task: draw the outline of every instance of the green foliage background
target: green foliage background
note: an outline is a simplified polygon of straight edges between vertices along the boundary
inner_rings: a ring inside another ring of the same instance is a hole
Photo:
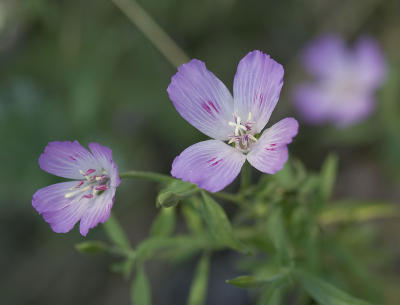
[[[166,93],[170,78],[176,71],[147,39],[109,0],[0,0],[0,138],[1,142],[0,203],[0,292],[2,304],[129,304],[130,284],[106,267],[115,260],[106,256],[82,256],[74,250],[74,245],[83,240],[77,230],[65,235],[55,234],[30,205],[31,196],[37,189],[60,180],[39,170],[37,160],[48,141],[78,139],[83,145],[94,140],[110,147],[121,170],[137,169],[168,173],[173,159],[181,150],[205,137],[184,121],[174,109]],[[336,1],[304,0],[271,1],[209,0],[148,0],[138,2],[192,58],[199,58],[231,88],[238,61],[250,50],[261,49],[285,66],[285,83],[278,106],[271,119],[272,123],[287,115],[296,116],[290,102],[291,88],[305,77],[298,61],[298,53],[307,42],[320,33],[339,32],[351,41],[361,34],[371,34],[380,41],[387,55],[389,74],[386,84],[378,93],[378,111],[369,119],[347,130],[337,130],[327,126],[315,128],[302,124],[299,134],[290,148],[292,157],[302,160],[307,168],[318,172],[329,152],[335,152],[340,158],[339,172],[333,193],[333,199],[350,198],[370,202],[399,202],[400,162],[400,3],[395,0]],[[391,305],[399,304],[400,296],[398,291],[400,252],[398,219],[387,219],[366,222],[350,230],[343,229],[345,245],[331,250],[346,258],[357,277],[351,287],[357,296]],[[136,245],[147,236],[158,210],[155,205],[157,185],[136,180],[124,182],[119,189],[113,210],[126,230],[129,243]],[[192,275],[210,263],[205,255],[196,268],[197,260],[189,259],[176,266],[163,261],[150,263],[146,269],[150,279],[136,285],[141,292],[151,282],[153,304],[183,304],[189,296]],[[211,262],[208,304],[251,304],[251,298],[238,288],[225,284],[225,280],[241,275],[234,262],[238,255],[225,251],[212,256]],[[104,231],[99,227],[89,232],[88,239],[104,240]],[[301,278],[314,288],[316,294],[327,287],[313,284],[314,278]],[[368,270],[357,267],[358,259],[367,262]],[[355,261],[347,254],[349,244],[355,252]],[[201,291],[203,283],[200,275],[196,288]],[[224,204],[229,216],[234,213],[234,209]],[[327,218],[342,217],[339,210]],[[180,217],[177,222],[178,232],[183,225]],[[259,176],[253,171],[253,178],[256,182]],[[236,183],[227,190],[237,190]],[[136,277],[147,278],[139,272]],[[275,179],[285,179],[283,174]]]

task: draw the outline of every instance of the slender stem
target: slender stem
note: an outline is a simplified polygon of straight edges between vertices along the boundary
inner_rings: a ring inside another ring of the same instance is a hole
[[[168,35],[152,18],[135,0],[110,0],[143,32],[143,33],[153,44],[167,59],[173,66],[178,67],[184,63],[189,61],[189,57],[185,53]]]
[[[248,163],[246,162],[242,168],[240,179],[240,188],[239,193],[244,195],[247,189],[250,184],[251,180],[251,169]]]
[[[129,171],[121,173],[120,174],[120,178],[122,179],[126,178],[143,179],[149,180],[157,182],[167,183],[175,180],[175,179],[169,176],[162,174],[151,172],[140,171],[136,171],[132,170],[133,171]]]

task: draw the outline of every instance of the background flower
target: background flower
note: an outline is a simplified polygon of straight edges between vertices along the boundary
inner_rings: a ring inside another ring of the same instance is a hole
[[[347,48],[343,39],[337,35],[328,35],[319,38],[309,44],[304,51],[302,57],[302,62],[307,71],[315,80],[298,86],[294,92],[294,101],[297,109],[306,122],[317,124],[329,122],[339,127],[347,126],[356,123],[371,114],[375,107],[375,92],[385,79],[385,65],[382,52],[377,42],[371,38],[367,37],[359,38],[353,49]]]

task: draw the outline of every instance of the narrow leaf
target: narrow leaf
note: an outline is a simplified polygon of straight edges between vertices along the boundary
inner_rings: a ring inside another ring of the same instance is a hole
[[[211,234],[215,240],[222,244],[226,246],[242,252],[248,252],[248,249],[234,236],[232,227],[222,207],[208,195],[204,192],[202,192],[203,199],[202,210],[202,214],[209,228]]]
[[[124,250],[130,250],[131,248],[130,243],[125,233],[115,217],[112,214],[107,221],[104,224],[105,233],[106,233],[108,237],[115,245]]]
[[[105,252],[109,250],[109,248],[107,244],[103,242],[99,241],[86,241],[75,245],[75,248],[78,252],[87,254],[91,254]]]
[[[150,284],[146,274],[143,268],[143,266],[140,266],[137,270],[136,276],[135,277],[132,283],[131,290],[131,301],[132,305],[150,305],[151,303],[151,295]]]
[[[325,281],[317,277],[306,272],[302,271],[300,274],[300,279],[303,287],[312,298],[321,305],[371,305],[371,304],[359,299],[353,297],[344,292]]]
[[[151,236],[154,237],[167,237],[171,235],[174,230],[176,222],[176,213],[175,208],[164,208],[166,209],[161,209],[157,217],[153,223],[151,230]]]
[[[334,155],[329,155],[326,159],[322,167],[320,177],[320,187],[321,195],[323,200],[326,200],[330,198],[332,193],[334,184],[336,179],[336,175],[338,163],[338,158]]]
[[[190,202],[181,205],[181,210],[186,224],[189,230],[193,233],[197,234],[201,234],[202,233],[204,228],[203,221],[199,212],[196,208],[198,206],[199,208],[202,204],[202,203],[199,198],[195,197],[191,197]]]
[[[254,276],[248,275],[240,276],[230,280],[227,280],[226,283],[242,288],[250,288],[259,286],[267,283],[276,281],[286,277],[289,273],[289,269],[288,269],[272,276],[264,277]]]
[[[206,253],[200,260],[197,266],[192,283],[188,300],[188,305],[204,305],[205,303],[207,292],[207,287],[209,272],[209,265],[210,257]]]
[[[284,223],[283,219],[282,210],[280,207],[276,207],[276,208],[272,210],[269,216],[268,221],[268,232],[276,250],[278,258],[282,266],[288,266],[291,260],[291,246],[288,240]]]

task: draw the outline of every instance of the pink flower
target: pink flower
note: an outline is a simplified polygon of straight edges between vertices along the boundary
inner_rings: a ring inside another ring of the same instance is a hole
[[[278,101],[283,82],[284,71],[282,66],[267,55],[259,51],[253,51],[246,55],[239,63],[234,81],[234,97],[220,80],[208,70],[203,62],[195,59],[181,66],[173,77],[167,91],[175,107],[182,117],[199,130],[213,139],[197,143],[189,147],[176,157],[172,165],[171,174],[175,177],[196,184],[200,187],[212,192],[221,190],[233,181],[239,173],[246,159],[256,168],[264,173],[273,174],[282,169],[288,158],[287,146],[298,132],[298,122],[292,118],[284,119],[262,132],[270,117]]]
[[[41,169],[57,176],[72,179],[74,181],[58,183],[38,190],[33,196],[32,205],[50,225],[53,230],[58,233],[65,233],[71,230],[78,221],[80,221],[80,232],[84,237],[91,228],[95,227],[100,222],[104,223],[109,218],[116,190],[120,182],[117,166],[112,159],[112,150],[97,143],[89,143],[90,152],[76,141],[72,142],[50,142],[39,159]]]

